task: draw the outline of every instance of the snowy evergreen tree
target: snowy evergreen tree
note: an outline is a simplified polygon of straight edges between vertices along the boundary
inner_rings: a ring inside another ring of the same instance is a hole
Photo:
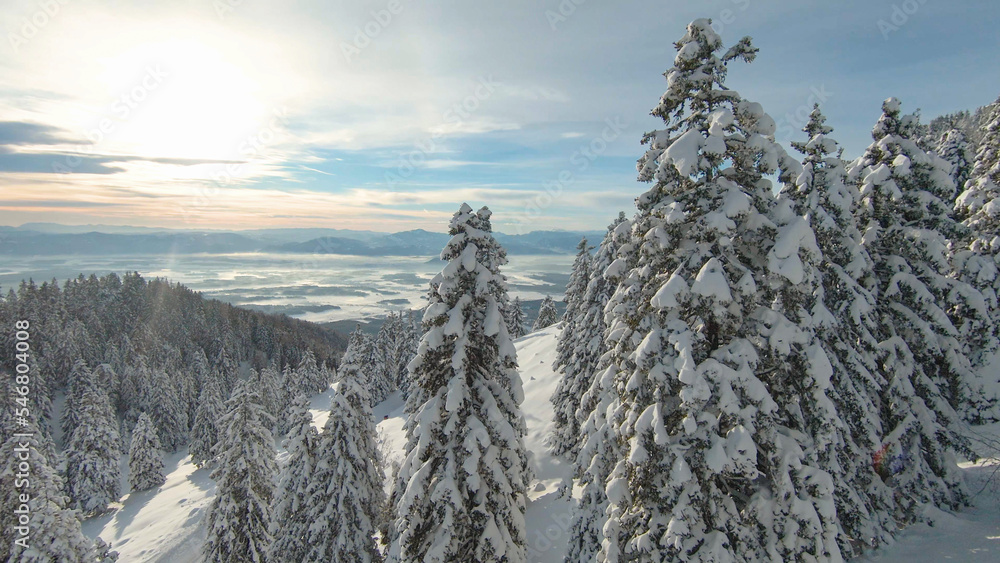
[[[274,498],[270,528],[273,539],[267,561],[295,563],[309,560],[309,528],[314,523],[309,504],[313,489],[331,484],[317,482],[327,476],[317,474],[316,470],[319,442],[319,435],[314,426],[306,395],[299,395],[293,401],[289,409],[291,428],[286,444],[288,455],[287,465],[282,469]]]
[[[369,370],[372,383],[369,389],[373,405],[385,400],[389,393],[396,389],[396,383],[398,376],[396,370],[400,365],[397,350],[397,341],[400,331],[398,320],[394,314],[390,314],[386,318],[378,332],[371,341],[369,361],[365,367]]]
[[[379,528],[379,520],[385,501],[383,487],[384,479],[367,390],[360,384],[361,373],[356,364],[344,364],[340,372],[342,378],[335,385],[328,419],[320,436],[314,472],[311,477],[314,491],[308,501],[308,556],[302,560],[315,561],[349,561],[363,563],[381,562],[382,558],[374,537]]]
[[[377,355],[383,365],[385,382],[389,390],[399,389],[404,392],[408,382],[408,376],[406,366],[415,354],[419,337],[413,325],[413,320],[401,313],[391,313],[387,316],[376,337],[375,345],[379,350]]]
[[[526,317],[524,313],[523,306],[519,297],[516,297],[512,300],[508,301],[507,306],[504,310],[504,317],[508,332],[511,338],[515,339],[519,338],[525,334]]]
[[[581,321],[581,309],[585,291],[590,278],[591,266],[591,247],[587,244],[587,239],[583,238],[577,248],[577,254],[571,269],[570,277],[563,300],[566,306],[562,319],[563,323],[563,328],[558,338],[556,364],[557,368],[562,368],[568,364],[574,348],[574,341],[573,337]]]
[[[466,561],[519,563],[525,562],[525,488],[529,478],[524,443],[525,425],[519,406],[523,398],[514,348],[499,308],[506,297],[506,281],[499,268],[506,263],[505,253],[493,237],[488,208],[475,213],[464,203],[450,223],[451,239],[440,256],[448,264],[431,282],[423,335],[417,357],[410,363],[411,387],[408,409],[406,454],[393,495],[398,517],[390,529],[389,562],[437,562]]]
[[[372,337],[364,333],[359,323],[349,337],[347,348],[341,360],[341,366],[350,364],[358,367],[360,373],[364,376],[363,383],[368,391],[372,406],[384,400],[392,389],[392,385],[388,377],[384,359],[381,351]]]
[[[61,424],[61,428],[64,436],[69,436],[79,424],[78,415],[80,410],[74,406],[81,401],[84,394],[88,391],[97,389],[97,384],[92,372],[86,362],[81,359],[75,362],[68,378],[68,387],[64,404]]]
[[[158,432],[161,444],[165,451],[172,452],[180,448],[187,440],[188,423],[187,418],[187,408],[181,401],[174,383],[172,379],[163,368],[152,369],[152,377],[148,412]]]
[[[113,563],[117,561],[119,557],[119,553],[113,550],[111,545],[105,542],[102,538],[98,537],[94,543],[94,549],[96,557],[96,563]]]
[[[330,372],[325,372],[318,366],[314,353],[310,350],[306,350],[296,369],[296,376],[298,384],[298,388],[307,395],[311,395],[324,392],[328,389],[330,382],[327,378]]]
[[[129,481],[132,491],[143,491],[161,486],[165,481],[164,466],[161,456],[159,439],[154,425],[148,414],[144,413],[140,416],[132,434],[129,455]]]
[[[773,140],[775,123],[760,107],[724,85],[727,62],[753,59],[757,51],[746,37],[726,52],[708,20],[695,20],[677,45],[677,55],[667,75],[668,89],[652,114],[663,119],[668,128],[645,135],[648,150],[638,163],[640,181],[655,181],[654,186],[638,198],[631,239],[618,253],[629,269],[608,305],[608,344],[619,405],[608,417],[615,440],[623,449],[607,480],[608,517],[598,561],[840,560],[832,478],[817,466],[805,425],[792,406],[775,402],[801,388],[829,416],[825,354],[810,341],[809,331],[786,317],[794,304],[766,300],[763,292],[790,297],[800,293],[801,257],[814,250],[809,227],[776,207],[766,175],[777,173],[783,182],[800,167]]]
[[[238,359],[234,358],[223,337],[218,342],[218,347],[219,351],[215,358],[213,365],[213,370],[218,372],[221,376],[220,383],[220,388],[226,396],[230,396],[239,380],[239,363]]]
[[[783,192],[796,203],[796,213],[806,218],[812,226],[823,260],[817,264],[823,281],[813,292],[815,300],[809,308],[814,328],[833,368],[830,396],[841,416],[836,446],[821,453],[821,465],[834,476],[837,511],[843,532],[840,539],[841,553],[857,555],[856,545],[878,546],[890,542],[895,525],[891,492],[876,473],[870,457],[881,445],[882,425],[880,407],[882,390],[885,384],[879,363],[881,356],[875,336],[874,297],[859,281],[872,271],[872,260],[861,243],[861,234],[852,214],[860,196],[856,186],[846,183],[846,171],[836,142],[829,135],[832,129],[825,124],[825,118],[816,105],[805,128],[807,141],[791,143],[804,156],[802,173]]]
[[[1000,172],[1000,99],[986,112],[982,138],[970,179],[956,202],[956,213],[968,230],[966,239],[955,242],[954,264],[959,278],[977,288],[985,298],[991,323],[985,330],[973,331],[966,330],[964,336],[971,347],[970,360],[986,382],[986,399],[992,402],[980,409],[980,418],[987,420],[1000,420],[1000,405],[998,399],[1000,388],[995,364],[1000,350],[1000,271]]]
[[[129,363],[122,372],[119,394],[119,410],[127,413],[131,410],[140,411],[148,409],[151,397],[150,389],[152,385],[152,374],[148,366],[147,359],[141,354],[133,350]]]
[[[610,473],[620,456],[621,446],[615,441],[613,428],[608,419],[609,414],[618,412],[620,405],[614,384],[615,367],[611,364],[613,355],[607,349],[603,337],[606,327],[604,309],[626,270],[626,263],[616,258],[619,245],[628,243],[631,224],[621,212],[618,219],[611,225],[594,258],[594,273],[589,284],[585,299],[588,309],[585,325],[594,337],[586,341],[586,349],[579,349],[575,358],[592,366],[593,375],[582,397],[576,415],[580,423],[577,451],[575,470],[582,492],[570,532],[571,539],[565,562],[595,561],[603,543],[608,503],[605,486]]]
[[[100,389],[88,389],[73,406],[77,423],[69,437],[66,449],[66,485],[73,507],[79,509],[85,514],[103,513],[111,502],[117,502],[120,496],[120,469],[121,445],[117,421],[107,396]]]
[[[280,372],[272,365],[262,369],[258,372],[254,373],[256,381],[261,397],[262,404],[269,415],[276,419],[285,414],[288,401],[287,396],[288,390],[283,387]],[[281,421],[278,421],[277,427],[281,427]]]
[[[277,472],[273,440],[270,430],[273,422],[263,408],[256,389],[240,381],[226,404],[226,413],[219,423],[225,432],[218,447],[218,468],[211,474],[217,485],[217,492],[209,511],[207,522],[207,538],[203,549],[205,563],[261,563],[265,561],[271,542],[269,527],[271,516],[270,508],[273,498],[273,480]]]
[[[547,295],[540,304],[538,315],[532,327],[532,332],[541,330],[559,322],[559,318],[555,303],[551,296]]]
[[[409,372],[407,368],[408,363],[416,354],[420,339],[419,322],[411,310],[406,316],[399,314],[399,326],[400,334],[397,340],[395,361],[399,363],[393,366],[395,374],[395,384],[402,394],[405,401],[409,393]]]
[[[952,509],[965,503],[968,498],[950,450],[968,452],[968,444],[959,431],[960,416],[955,409],[964,409],[975,393],[970,365],[957,338],[959,333],[949,317],[948,312],[975,313],[974,304],[968,300],[976,291],[948,276],[951,270],[946,233],[956,231],[946,200],[955,189],[950,177],[937,160],[920,149],[913,140],[916,117],[900,115],[900,102],[893,97],[883,102],[883,113],[873,130],[873,143],[850,171],[862,190],[857,222],[865,229],[863,242],[873,261],[875,275],[870,288],[876,295],[877,336],[887,356],[883,361],[887,382],[882,401],[883,437],[876,464],[884,479],[892,478],[897,505],[897,520],[906,523],[918,518],[924,502]],[[948,303],[955,298],[964,303]]]
[[[192,461],[196,466],[201,467],[209,463],[214,459],[216,454],[215,449],[220,440],[223,431],[219,428],[220,420],[225,413],[224,403],[216,374],[212,374],[205,382],[199,396],[199,403],[192,430],[189,451]]]
[[[592,384],[596,371],[597,361],[606,351],[603,346],[603,333],[606,328],[603,309],[614,288],[609,286],[603,276],[604,271],[614,258],[617,247],[613,241],[614,230],[625,218],[622,212],[618,219],[608,228],[608,232],[593,259],[586,253],[586,261],[582,259],[582,247],[574,266],[574,271],[567,289],[567,301],[572,293],[579,292],[579,297],[574,297],[573,320],[569,319],[570,304],[564,317],[564,327],[559,337],[562,378],[552,397],[555,431],[551,439],[551,447],[556,454],[568,454],[571,459],[575,459],[581,443],[580,426],[590,414],[580,411],[582,397]],[[575,282],[577,264],[587,269],[579,275],[583,278]]]
[[[560,382],[551,399],[553,406],[555,433],[550,439],[553,452],[560,455],[572,449],[577,440],[579,425],[575,416],[583,390],[577,383],[578,372],[568,365],[574,352],[579,334],[583,327],[583,300],[590,277],[591,265],[590,248],[585,237],[577,247],[578,252],[573,264],[564,299],[566,307],[562,320],[563,324],[557,341],[556,356],[556,368],[563,373]]]
[[[933,151],[949,164],[949,173],[954,184],[960,191],[970,177],[973,166],[973,157],[970,146],[963,132],[958,129],[950,129],[941,135]]]
[[[987,178],[995,185],[1000,185],[1000,97],[997,100],[985,108],[982,123],[982,138],[976,152],[975,161],[971,176],[976,179]]]
[[[42,451],[50,448],[39,445],[41,432],[32,418],[27,424],[18,428],[18,433],[31,434],[32,438],[12,436],[0,448],[0,519],[4,532],[0,538],[0,553],[6,561],[13,563],[38,563],[92,561],[95,557],[93,544],[82,532],[78,513],[68,508],[62,482],[55,468],[51,466]],[[28,494],[27,510],[30,516],[30,526],[25,543],[15,543],[22,534],[17,530],[19,515],[18,510],[23,512],[21,494]],[[30,479],[18,478],[20,456],[27,456],[31,463]]]

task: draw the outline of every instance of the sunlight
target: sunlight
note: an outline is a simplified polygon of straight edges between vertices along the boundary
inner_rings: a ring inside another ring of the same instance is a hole
[[[266,119],[267,108],[258,98],[260,84],[248,76],[244,69],[230,61],[218,50],[196,40],[172,39],[166,41],[139,45],[106,61],[104,79],[116,98],[110,109],[116,126],[108,138],[116,152],[154,158],[221,159],[238,159],[247,137]]]

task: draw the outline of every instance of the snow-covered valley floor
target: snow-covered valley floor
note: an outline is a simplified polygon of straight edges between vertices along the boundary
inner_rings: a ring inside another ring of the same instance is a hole
[[[91,537],[101,536],[120,552],[120,562],[158,562],[181,563],[198,561],[205,536],[203,520],[216,489],[207,469],[197,469],[183,450],[165,458],[166,483],[156,490],[126,495],[114,512],[84,521],[83,531]],[[528,335],[516,341],[525,395],[523,409],[528,429],[525,446],[533,453],[535,481],[529,489],[529,503],[526,516],[529,560],[535,563],[562,562],[565,553],[575,502],[571,497],[571,466],[566,460],[549,455],[545,442],[552,425],[550,398],[558,382],[558,376],[552,372],[558,328],[552,327]],[[989,463],[963,464],[970,492],[976,496],[973,507],[955,514],[937,512],[932,515],[933,525],[921,524],[900,532],[897,543],[863,558],[867,562],[1000,562],[1000,461]],[[406,441],[402,430],[402,400],[395,394],[374,409],[379,431],[391,452],[400,457]],[[328,414],[329,395],[325,393],[313,397],[312,408],[317,426],[322,426]],[[1000,425],[976,429],[993,440],[1000,439]]]

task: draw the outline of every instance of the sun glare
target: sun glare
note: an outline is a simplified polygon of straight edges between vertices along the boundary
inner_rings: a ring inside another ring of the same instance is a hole
[[[109,147],[116,152],[151,158],[238,159],[246,138],[266,120],[268,108],[257,96],[262,87],[238,65],[228,60],[219,50],[194,40],[178,39],[140,45],[106,61],[104,78],[114,99],[110,109],[112,127],[107,136]]]

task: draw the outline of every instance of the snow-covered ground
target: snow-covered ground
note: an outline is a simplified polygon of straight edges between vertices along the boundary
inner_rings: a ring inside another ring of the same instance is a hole
[[[167,481],[160,489],[125,496],[114,512],[85,521],[83,529],[91,537],[101,536],[117,550],[123,563],[142,562],[184,563],[197,561],[205,535],[202,521],[216,489],[208,470],[194,468],[185,452],[166,457]],[[549,400],[559,380],[553,369],[558,326],[527,335],[516,342],[525,395],[523,409],[528,429],[525,446],[532,452],[535,481],[529,489],[529,503],[526,516],[529,561],[536,563],[562,562],[566,549],[574,502],[570,495],[572,470],[569,463],[548,453],[545,441],[552,428],[552,414]],[[933,525],[919,524],[901,532],[896,543],[863,559],[866,563],[898,561],[913,563],[950,561],[963,562],[1000,562],[1000,462],[995,460],[991,463],[963,464],[971,494],[975,495],[975,506],[954,515],[938,511],[932,514]],[[388,450],[401,456],[405,441],[402,429],[402,399],[394,393],[373,412]],[[322,427],[328,415],[329,392],[313,397],[312,408],[317,426]],[[994,442],[1000,437],[1000,425],[976,429]]]

